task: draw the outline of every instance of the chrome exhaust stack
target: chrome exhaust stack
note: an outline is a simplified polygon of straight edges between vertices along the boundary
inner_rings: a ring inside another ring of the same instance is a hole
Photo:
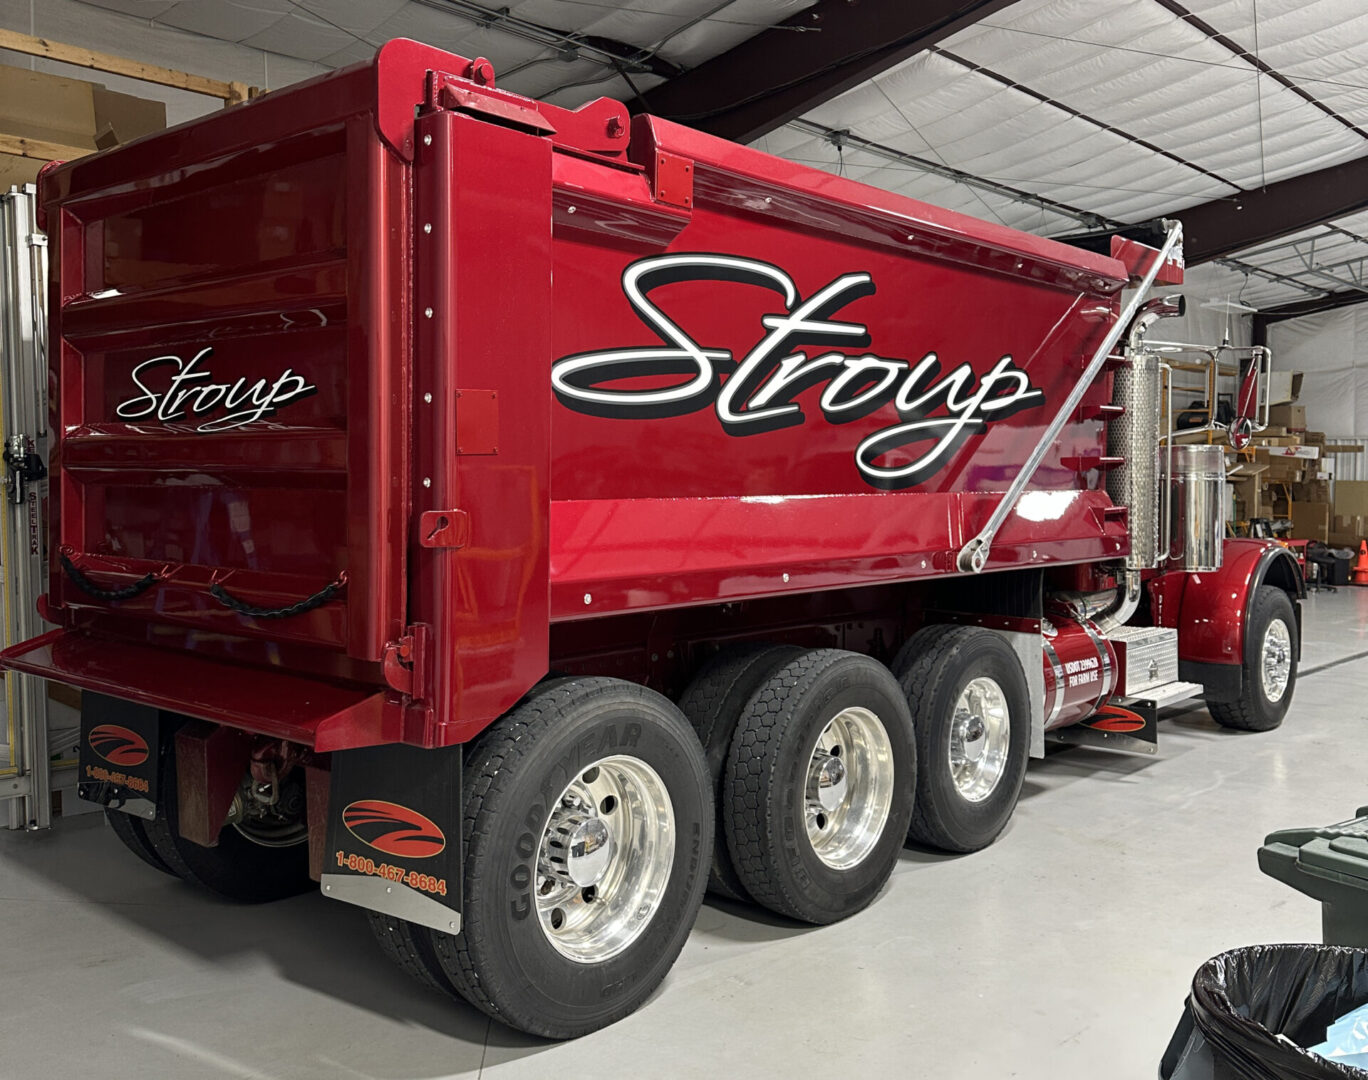
[[[1113,403],[1124,407],[1124,413],[1108,424],[1108,455],[1125,459],[1125,463],[1108,472],[1106,487],[1112,502],[1127,507],[1131,544],[1114,603],[1093,621],[1105,636],[1129,622],[1141,602],[1141,571],[1156,566],[1161,555],[1160,518],[1160,443],[1163,403],[1160,356],[1144,348],[1144,337],[1150,326],[1160,319],[1183,316],[1186,297],[1176,294],[1151,299],[1142,305],[1131,324],[1126,341],[1129,364],[1116,370],[1113,380]]]
[[[1114,503],[1127,506],[1131,543],[1125,566],[1130,570],[1154,568],[1160,556],[1159,515],[1160,478],[1159,453],[1163,401],[1160,356],[1144,348],[1144,336],[1150,325],[1162,318],[1181,316],[1185,310],[1185,298],[1179,294],[1151,299],[1140,308],[1129,330],[1127,350],[1129,364],[1118,369],[1113,376],[1113,403],[1124,407],[1124,414],[1108,424],[1108,455],[1124,458],[1126,463],[1108,471],[1106,490]]]

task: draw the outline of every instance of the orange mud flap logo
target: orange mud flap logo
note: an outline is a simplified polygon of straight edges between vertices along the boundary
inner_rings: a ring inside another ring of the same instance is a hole
[[[331,753],[329,765],[328,824],[319,885],[326,896],[423,925],[444,933],[460,932],[462,849],[460,823],[462,750],[459,746],[429,749],[401,744],[387,744]]]
[[[1144,730],[1149,722],[1142,716],[1124,707],[1109,704],[1084,723],[1092,729],[1116,734],[1135,734]]]
[[[160,735],[160,714],[158,709],[86,691],[82,699],[81,734],[77,793],[82,799],[149,818],[155,814],[157,796]]]
[[[1125,706],[1115,703],[1109,703],[1079,725],[1094,732],[1109,744],[1123,748],[1142,749],[1147,753],[1153,752],[1158,740],[1158,706],[1153,702],[1142,699],[1129,699]],[[1145,744],[1143,748],[1135,744]]]
[[[414,810],[395,803],[373,799],[353,802],[343,810],[343,821],[348,831],[363,843],[385,854],[405,858],[427,858],[437,855],[445,849],[446,839],[441,829],[428,818]]]
[[[145,740],[137,733],[121,726],[110,724],[103,724],[94,728],[88,737],[89,746],[99,757],[113,765],[125,768],[135,768],[145,762],[149,755],[149,749]]]

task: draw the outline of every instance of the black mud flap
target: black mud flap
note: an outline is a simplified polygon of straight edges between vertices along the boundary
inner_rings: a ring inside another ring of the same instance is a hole
[[[461,748],[427,749],[395,744],[332,754],[327,839],[321,885],[324,895],[449,933],[460,931],[462,852]]]
[[[79,798],[150,820],[156,817],[162,727],[161,714],[158,709],[86,691],[82,696],[78,791]]]
[[[1053,742],[1106,748],[1148,754],[1156,754],[1158,733],[1158,707],[1157,702],[1141,699],[1116,699],[1083,721],[1047,733],[1047,738]]]

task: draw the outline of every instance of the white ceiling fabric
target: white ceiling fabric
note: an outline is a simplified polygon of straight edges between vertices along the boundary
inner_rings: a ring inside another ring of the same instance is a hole
[[[82,0],[87,4],[149,19],[155,23],[258,48],[265,51],[336,67],[368,59],[379,45],[395,37],[410,37],[464,56],[488,56],[494,63],[500,85],[539,98],[569,87],[551,100],[570,107],[599,96],[626,97],[660,83],[658,75],[633,75],[631,86],[604,64],[588,58],[562,58],[557,49],[501,29],[496,21],[484,27],[454,7],[408,0]],[[813,0],[736,0],[717,11],[719,0],[643,0],[627,5],[595,0],[526,0],[508,5],[484,4],[492,13],[505,6],[507,16],[575,34],[604,37],[644,49],[657,49],[661,58],[684,67],[695,66],[812,4]]]
[[[1235,44],[1234,50],[1157,0],[1022,0],[807,113],[802,120],[1112,220],[1132,224],[1368,155],[1368,139],[1354,124],[1368,115],[1368,7],[1363,0],[1257,0],[1258,34],[1253,21],[1256,0],[1185,0],[1190,13]],[[910,164],[844,150],[843,163],[830,138],[793,124],[762,139],[764,148],[931,202],[1036,232],[1059,235],[1082,231],[1079,219],[982,192]],[[1325,227],[1307,231],[1317,242],[1238,256],[1240,262],[1295,282],[1221,266],[1197,278],[1217,294],[1242,294],[1242,302],[1262,308],[1344,287],[1314,270],[1368,253],[1368,214],[1335,224],[1354,237]],[[1327,107],[1321,108],[1238,54],[1257,46],[1259,60]]]
[[[1339,114],[1362,127],[1368,127],[1368,91],[1363,74],[1368,68],[1368,6],[1360,0],[1258,0],[1258,42],[1260,59],[1309,91]],[[1193,12],[1249,46],[1254,45],[1254,5],[1248,0],[1191,0],[1187,5]]]
[[[1368,3],[1363,0],[1181,0],[1193,22],[1156,0],[1022,0],[810,111],[802,120],[876,145],[838,149],[815,128],[786,125],[757,141],[763,149],[945,207],[1048,236],[1078,233],[1094,218],[1133,224],[1368,155]],[[660,83],[660,75],[633,75],[629,84],[584,49],[579,56],[463,15],[461,0],[82,0],[166,25],[333,67],[364,59],[389,37],[409,36],[466,56],[486,55],[494,62],[501,86],[570,107],[601,95],[627,98]],[[688,69],[812,4],[808,0],[672,0],[520,0],[505,9],[508,16],[575,34],[615,39]],[[1238,255],[1241,262],[1270,276],[1225,267],[1209,279],[1212,288],[1241,294],[1244,303],[1268,306],[1343,288],[1345,262],[1368,256],[1367,214]],[[1051,203],[1053,208],[955,179],[947,171],[970,175]],[[1280,77],[1261,71],[1242,50],[1255,54]],[[1234,51],[1202,26],[1234,42]]]

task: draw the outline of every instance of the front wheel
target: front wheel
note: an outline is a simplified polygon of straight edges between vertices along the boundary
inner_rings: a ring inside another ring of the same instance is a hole
[[[464,777],[464,901],[460,934],[430,934],[437,959],[457,990],[486,1014],[520,1030],[552,1038],[572,1038],[597,1030],[635,1011],[659,985],[683,947],[701,905],[711,858],[713,799],[703,752],[688,721],[670,701],[644,687],[609,678],[567,678],[544,683],[478,738],[468,749]]]
[[[1291,600],[1282,589],[1272,586],[1258,586],[1251,609],[1251,617],[1245,632],[1245,651],[1241,696],[1234,702],[1208,702],[1208,712],[1221,727],[1246,731],[1269,731],[1280,726],[1289,707],[1297,677],[1298,649],[1296,613]]]

